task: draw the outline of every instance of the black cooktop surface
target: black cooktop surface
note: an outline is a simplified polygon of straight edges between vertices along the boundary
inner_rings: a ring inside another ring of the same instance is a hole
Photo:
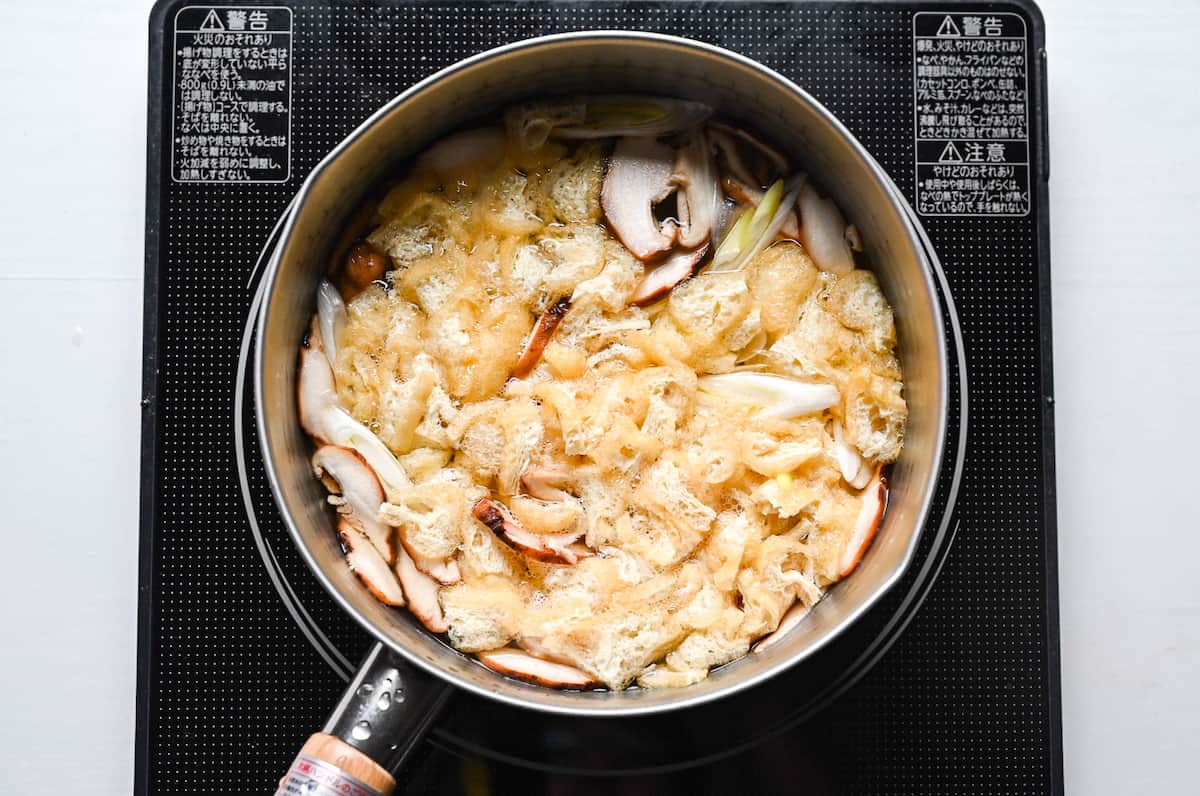
[[[568,30],[625,28],[685,35],[742,53],[792,78],[837,114],[891,175],[913,207],[940,261],[954,379],[951,432],[933,518],[923,532],[918,563],[878,607],[827,650],[764,686],[706,708],[656,719],[587,722],[547,717],[457,696],[399,782],[402,793],[870,793],[1060,792],[1061,774],[1046,179],[1044,36],[1040,16],[1029,4],[734,2],[721,2],[160,3],[151,30],[137,784],[138,793],[267,793],[301,744],[322,721],[369,642],[308,574],[275,513],[256,447],[245,360],[261,268],[282,216],[306,174],[349,131],[404,87],[461,58],[520,38]]]

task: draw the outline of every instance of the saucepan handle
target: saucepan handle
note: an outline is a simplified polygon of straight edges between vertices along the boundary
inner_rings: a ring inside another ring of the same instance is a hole
[[[382,644],[376,644],[363,661],[322,730],[309,737],[280,783],[275,795],[332,796],[389,796],[395,787],[393,772],[398,772],[429,729],[452,689],[445,683],[417,669]]]

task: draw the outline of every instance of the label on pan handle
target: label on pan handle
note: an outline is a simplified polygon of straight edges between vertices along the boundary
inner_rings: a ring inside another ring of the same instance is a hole
[[[280,783],[276,796],[385,796],[381,792],[345,772],[333,764],[304,753],[299,753],[293,762],[291,767]]]

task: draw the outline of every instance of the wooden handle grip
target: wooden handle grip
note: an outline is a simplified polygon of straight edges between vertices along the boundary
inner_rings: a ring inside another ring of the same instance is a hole
[[[390,771],[399,771],[424,737],[450,694],[450,686],[411,666],[391,649],[378,642],[367,654],[323,728],[307,740],[276,792],[276,796],[389,796],[395,788],[395,780]]]
[[[335,736],[324,733],[316,733],[309,737],[281,782],[275,796],[390,796],[395,788],[395,780],[390,773],[366,755]]]

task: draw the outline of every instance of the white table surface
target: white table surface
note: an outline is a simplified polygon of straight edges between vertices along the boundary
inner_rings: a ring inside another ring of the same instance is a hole
[[[1185,0],[1046,0],[1052,144],[1051,196],[1066,788],[1074,794],[1195,793],[1200,736],[1200,519],[1186,502],[1197,487],[1186,462],[1200,443],[1200,245],[1200,4]],[[0,132],[0,362],[7,373],[0,391],[0,481],[10,502],[0,593],[0,793],[123,794],[132,788],[138,540],[138,477],[148,4],[140,0],[0,1],[0,92],[4,108]]]

